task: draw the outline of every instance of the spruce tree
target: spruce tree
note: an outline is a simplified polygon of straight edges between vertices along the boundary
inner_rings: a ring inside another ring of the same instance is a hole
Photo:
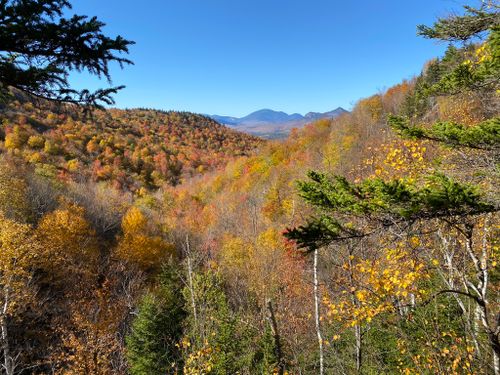
[[[31,96],[61,103],[72,103],[89,107],[99,107],[103,104],[114,104],[112,95],[124,86],[104,88],[91,93],[88,89],[78,90],[71,87],[68,80],[69,73],[73,71],[84,72],[111,80],[109,66],[114,61],[121,66],[133,63],[119,54],[129,53],[129,46],[134,43],[119,36],[112,38],[105,35],[102,30],[105,24],[95,17],[90,18],[82,15],[76,15],[66,18],[63,14],[72,7],[68,0],[0,0],[0,99],[7,99],[10,88],[14,88]]]
[[[183,321],[185,316],[183,300],[178,278],[171,267],[165,267],[159,277],[159,286],[157,290],[146,295],[140,304],[138,316],[132,324],[131,332],[126,339],[127,358],[130,366],[129,372],[133,375],[176,374],[182,367],[182,358],[179,346],[183,330]]]
[[[194,274],[193,287],[195,304],[197,309],[196,320],[192,311],[186,320],[186,338],[189,343],[185,356],[185,372],[190,374],[207,373],[219,375],[245,373],[260,373],[267,374],[273,358],[269,344],[269,337],[260,339],[258,332],[239,319],[238,313],[231,310],[225,291],[225,287],[220,273],[212,269]],[[186,287],[184,291],[185,300],[191,300],[191,290]],[[255,341],[263,340],[256,345]]]
[[[473,321],[469,324],[481,324],[486,341],[493,355],[495,373],[500,373],[500,315],[488,301],[495,299],[494,292],[488,291],[489,268],[485,244],[480,257],[473,248],[474,244],[475,217],[500,211],[500,203],[498,199],[498,168],[500,144],[500,119],[497,111],[493,110],[494,116],[471,126],[444,120],[428,126],[425,121],[418,122],[422,101],[435,96],[468,93],[480,94],[498,101],[500,77],[500,35],[498,7],[489,8],[485,6],[480,9],[467,8],[464,16],[438,20],[433,27],[419,27],[419,33],[427,37],[450,41],[468,42],[475,37],[487,36],[486,42],[481,45],[474,45],[475,57],[470,60],[455,58],[453,63],[445,69],[432,69],[432,82],[426,80],[425,74],[417,83],[416,92],[410,102],[416,105],[411,118],[400,116],[388,116],[389,125],[403,138],[423,139],[458,150],[472,158],[476,157],[491,160],[486,171],[491,181],[489,192],[470,182],[464,182],[438,171],[416,179],[404,178],[393,179],[371,178],[358,182],[352,182],[342,176],[330,176],[324,173],[312,171],[308,174],[309,180],[299,182],[299,194],[316,209],[316,215],[300,226],[288,229],[285,236],[297,242],[298,246],[310,251],[336,243],[391,233],[396,227],[400,233],[415,233],[415,228],[423,228],[431,234],[437,225],[442,224],[460,234],[459,243],[465,244],[466,254],[472,272],[464,267],[459,270],[465,275],[470,271],[476,284],[469,281],[466,288],[450,287],[437,288],[430,300],[442,295],[466,298],[474,307],[475,313],[482,318]],[[461,171],[473,176],[475,171]]]

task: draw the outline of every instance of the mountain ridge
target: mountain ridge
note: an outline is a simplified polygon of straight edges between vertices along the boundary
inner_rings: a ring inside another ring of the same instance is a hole
[[[206,115],[209,117],[225,125],[234,126],[251,122],[278,123],[282,123],[291,121],[306,120],[315,120],[323,118],[335,117],[344,113],[348,113],[348,111],[341,107],[337,107],[336,109],[326,112],[309,112],[304,115],[297,113],[288,114],[288,113],[282,111],[278,111],[266,108],[255,111],[245,116],[241,117],[218,115]]]
[[[309,123],[320,119],[337,117],[349,112],[340,106],[335,109],[327,112],[309,112],[304,115],[297,113],[288,114],[288,113],[265,108],[260,110],[255,111],[245,116],[241,117],[214,115],[207,115],[207,116],[220,123],[229,127],[254,135],[269,139],[281,139],[287,137],[292,128],[301,127]]]
[[[88,121],[77,111],[53,112],[58,108],[47,102],[39,102],[36,107],[27,96],[18,95],[16,101],[8,104],[0,115],[0,154],[7,153],[21,154],[26,162],[37,168],[44,164],[45,173],[69,181],[85,179],[96,182],[108,182],[118,189],[136,192],[141,188],[154,189],[166,184],[175,185],[188,178],[199,176],[206,172],[217,170],[236,157],[250,154],[262,144],[262,139],[240,132],[236,129],[225,126],[206,116],[184,111],[168,111],[144,108],[122,109],[112,108],[105,111],[95,110],[92,115],[92,121]]]

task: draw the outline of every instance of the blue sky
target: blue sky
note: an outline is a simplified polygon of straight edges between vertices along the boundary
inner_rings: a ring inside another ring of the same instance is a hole
[[[136,42],[129,57],[136,63],[121,70],[117,66],[112,69],[113,83],[128,86],[115,97],[119,108],[146,107],[170,110],[184,110],[200,113],[241,116],[263,107],[288,112],[328,111],[339,106],[349,109],[354,102],[419,73],[425,61],[442,54],[447,45],[416,36],[416,24],[430,24],[439,16],[447,16],[451,11],[461,12],[462,0],[199,0],[73,0],[73,12],[98,17],[107,24],[105,31],[111,35],[119,34]],[[72,80],[76,85],[94,88],[104,85],[84,75],[73,75]]]

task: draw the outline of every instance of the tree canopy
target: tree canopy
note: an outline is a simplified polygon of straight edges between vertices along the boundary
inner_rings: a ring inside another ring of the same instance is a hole
[[[0,94],[5,100],[10,86],[32,96],[53,101],[83,105],[87,108],[114,103],[113,95],[124,86],[109,87],[92,92],[87,89],[78,89],[71,87],[68,79],[70,71],[83,72],[107,79],[111,84],[110,63],[115,62],[121,66],[133,63],[121,54],[127,54],[133,42],[120,36],[112,37],[106,36],[103,32],[104,23],[95,17],[76,15],[66,18],[63,14],[72,7],[68,0],[0,0]]]

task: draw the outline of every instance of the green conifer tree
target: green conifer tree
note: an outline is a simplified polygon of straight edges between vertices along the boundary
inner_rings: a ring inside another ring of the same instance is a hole
[[[483,191],[479,186],[461,181],[438,172],[416,179],[392,179],[371,178],[355,183],[342,176],[335,176],[313,171],[309,172],[309,181],[298,182],[300,195],[316,209],[317,214],[309,219],[306,224],[288,230],[284,236],[297,242],[298,246],[309,251],[332,244],[356,238],[363,238],[388,232],[397,226],[400,231],[410,233],[412,228],[426,226],[432,233],[432,227],[441,222],[461,233],[470,257],[471,267],[476,273],[477,283],[482,289],[471,292],[466,288],[462,290],[436,287],[434,296],[447,295],[466,297],[482,318],[483,332],[493,355],[495,373],[500,373],[500,322],[496,311],[490,310],[488,298],[495,299],[493,292],[487,291],[488,261],[485,254],[479,264],[473,248],[474,218],[480,215],[500,211],[500,203],[498,199],[498,167],[500,144],[500,123],[498,114],[478,124],[470,126],[449,122],[439,122],[431,126],[417,124],[419,109],[411,119],[399,116],[389,116],[389,125],[402,137],[427,140],[468,152],[473,148],[482,157],[493,161],[488,172],[490,191]],[[411,102],[420,109],[420,99],[438,95],[453,95],[467,91],[485,93],[491,97],[498,94],[500,78],[500,36],[498,6],[487,10],[486,6],[478,10],[468,7],[466,15],[439,20],[433,27],[419,27],[420,34],[432,38],[451,41],[467,41],[484,33],[488,34],[487,42],[478,49],[476,60],[471,61],[449,56],[454,62],[444,70],[432,69],[433,82],[419,82]],[[463,171],[473,175],[473,171]]]
[[[90,107],[114,103],[112,95],[124,86],[106,88],[92,92],[87,89],[77,90],[71,87],[67,77],[71,71],[85,71],[93,75],[106,78],[111,83],[109,64],[115,62],[122,66],[133,62],[120,56],[121,53],[127,53],[132,42],[120,36],[111,38],[101,32],[105,24],[95,17],[76,15],[66,19],[65,12],[72,7],[68,0],[9,0],[0,2],[0,100],[8,97],[9,88],[13,87],[29,95],[57,102],[72,103]]]
[[[159,277],[159,289],[146,295],[139,306],[139,313],[132,325],[131,332],[126,339],[127,356],[130,367],[130,373],[134,375],[175,374],[182,368],[182,360],[179,345],[183,330],[183,321],[185,316],[183,299],[178,278],[171,267],[165,266]]]

